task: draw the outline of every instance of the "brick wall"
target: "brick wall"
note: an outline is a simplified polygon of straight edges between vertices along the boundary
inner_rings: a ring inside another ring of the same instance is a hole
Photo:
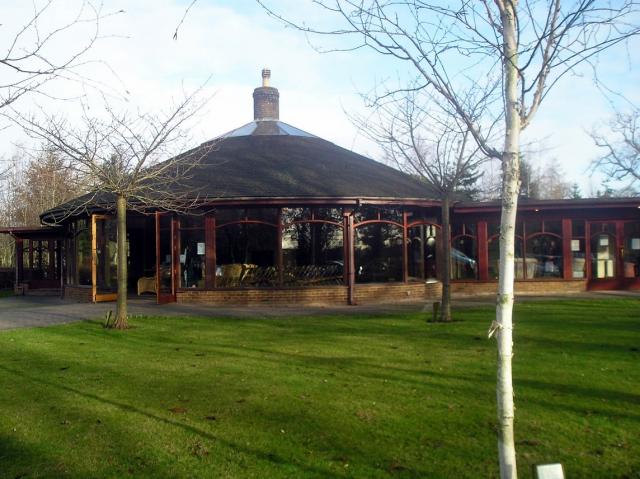
[[[92,287],[86,287],[70,286],[66,285],[64,289],[64,298],[70,300],[80,302],[92,302]]]
[[[196,290],[182,290],[177,293],[177,301],[183,303],[201,303],[225,305],[258,305],[262,304],[279,305],[333,305],[348,304],[348,291],[346,286],[327,286],[325,287],[301,288],[261,289]],[[386,284],[368,284],[356,285],[355,292],[355,301],[362,304],[436,298],[441,294],[441,283],[388,283]]]
[[[368,284],[356,285],[355,292],[355,299],[358,304],[365,304],[389,302],[405,300],[436,299],[441,296],[441,283],[424,283],[417,282],[413,283],[394,283]]]
[[[586,281],[582,279],[574,280],[562,280],[521,281],[515,281],[515,294],[524,295],[572,294],[586,291]],[[498,283],[495,281],[456,281],[452,283],[452,296],[495,295],[497,291]]]
[[[225,305],[250,305],[269,304],[276,305],[299,304],[313,305],[332,304],[347,304],[347,289],[343,286],[327,286],[325,287],[306,288],[258,289],[231,289],[209,290],[182,290],[177,292],[177,301],[183,303],[203,303]]]

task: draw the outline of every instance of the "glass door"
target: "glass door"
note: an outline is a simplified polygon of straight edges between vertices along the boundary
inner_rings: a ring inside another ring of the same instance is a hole
[[[156,215],[156,280],[157,304],[163,304],[176,301],[176,286],[175,282],[176,276],[176,267],[177,263],[176,258],[178,245],[176,221],[171,213],[162,213],[158,212]]]
[[[617,222],[589,222],[589,240],[588,244],[589,248],[589,271],[588,271],[590,287],[609,289],[617,288],[617,283],[620,276],[619,259],[619,254],[620,246],[618,243],[619,238],[617,234]]]
[[[93,298],[95,302],[114,301],[117,299],[117,224],[113,217],[101,215],[92,215],[92,247],[93,251],[92,258],[92,280]]]

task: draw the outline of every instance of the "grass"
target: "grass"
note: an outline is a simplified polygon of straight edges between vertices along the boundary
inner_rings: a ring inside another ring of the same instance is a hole
[[[91,477],[136,478],[218,477],[233,478],[466,478],[497,477],[494,382],[495,344],[485,337],[493,313],[489,308],[458,310],[455,324],[427,324],[421,315],[312,317],[277,319],[134,318],[135,329],[124,332],[104,330],[97,321],[39,329],[0,332],[0,478],[87,478]],[[567,477],[640,478],[640,302],[632,299],[611,300],[526,303],[517,305],[515,374],[517,450],[521,477],[531,477],[532,463],[563,462]]]

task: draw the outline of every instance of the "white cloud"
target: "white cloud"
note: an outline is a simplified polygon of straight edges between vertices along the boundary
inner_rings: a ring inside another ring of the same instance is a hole
[[[280,89],[282,120],[348,148],[376,156],[377,148],[359,135],[342,110],[361,111],[363,106],[356,92],[369,90],[379,78],[395,77],[395,71],[407,68],[365,50],[349,53],[320,54],[314,51],[300,32],[285,28],[250,1],[197,1],[179,30],[177,41],[171,38],[189,2],[166,0],[106,0],[104,11],[126,11],[102,21],[101,31],[104,36],[88,56],[103,63],[90,64],[83,71],[85,75],[102,81],[119,91],[127,89],[129,104],[149,109],[160,107],[179,94],[182,88],[194,89],[211,76],[206,92],[216,92],[207,112],[193,128],[193,140],[200,141],[219,135],[252,120],[252,91],[260,82],[260,69],[266,65],[272,69],[272,84]],[[608,104],[593,87],[589,77],[567,77],[549,97],[526,135],[525,140],[544,139],[550,150],[545,154],[560,158],[569,177],[579,181],[597,151],[585,131],[610,114]],[[601,63],[602,77],[614,87],[631,97],[638,94],[633,87],[639,80],[637,66],[622,52]],[[4,24],[18,25],[18,18],[28,18],[30,10],[29,2],[1,2]],[[51,111],[72,114],[78,102],[51,102],[36,96],[17,105],[23,111],[33,106],[34,100]],[[312,11],[308,3],[295,0],[274,1],[285,12],[294,12],[298,18],[308,18]],[[50,21],[64,19],[80,1],[61,0],[53,3]],[[77,30],[72,38],[65,36],[57,46],[62,52],[76,48],[87,36]],[[83,93],[76,84],[55,83],[55,93],[61,96],[76,97]],[[20,135],[14,128],[1,133],[0,140],[16,140]],[[4,30],[0,28],[0,46],[8,41]],[[5,145],[4,154],[10,153],[10,147]],[[583,179],[583,192],[588,189]]]

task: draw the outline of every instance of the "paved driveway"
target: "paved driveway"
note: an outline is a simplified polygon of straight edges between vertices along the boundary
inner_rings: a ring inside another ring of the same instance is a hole
[[[424,303],[402,303],[387,305],[313,307],[284,307],[262,306],[245,307],[241,306],[231,307],[221,307],[209,305],[189,304],[174,304],[159,305],[155,304],[155,299],[149,296],[142,299],[135,297],[128,301],[128,310],[130,315],[160,316],[243,317],[281,317],[285,316],[360,313],[407,311],[418,311],[424,307]],[[40,327],[90,319],[103,319],[107,311],[111,310],[115,312],[115,303],[79,303],[63,300],[56,297],[34,296],[14,296],[0,299],[0,330],[27,327]]]
[[[423,311],[426,315],[431,315],[431,303],[417,302],[403,302],[381,305],[375,304],[352,306],[332,306],[328,307],[308,306],[277,307],[271,306],[254,306],[250,307],[236,306],[223,307],[208,305],[174,303],[158,306],[152,296],[142,298],[134,297],[129,300],[128,308],[130,315],[161,316],[242,317],[262,318],[310,315],[349,314],[361,314]],[[115,311],[115,303],[77,303],[63,300],[56,297],[17,296],[0,298],[0,330],[27,327],[40,327],[90,319],[103,319],[107,310]],[[592,292],[562,296],[546,296],[542,297],[524,296],[517,298],[517,302],[565,299],[599,299],[615,296],[640,298],[640,292],[620,291]],[[454,300],[454,307],[467,307],[493,305],[495,301],[494,296],[459,298]]]

